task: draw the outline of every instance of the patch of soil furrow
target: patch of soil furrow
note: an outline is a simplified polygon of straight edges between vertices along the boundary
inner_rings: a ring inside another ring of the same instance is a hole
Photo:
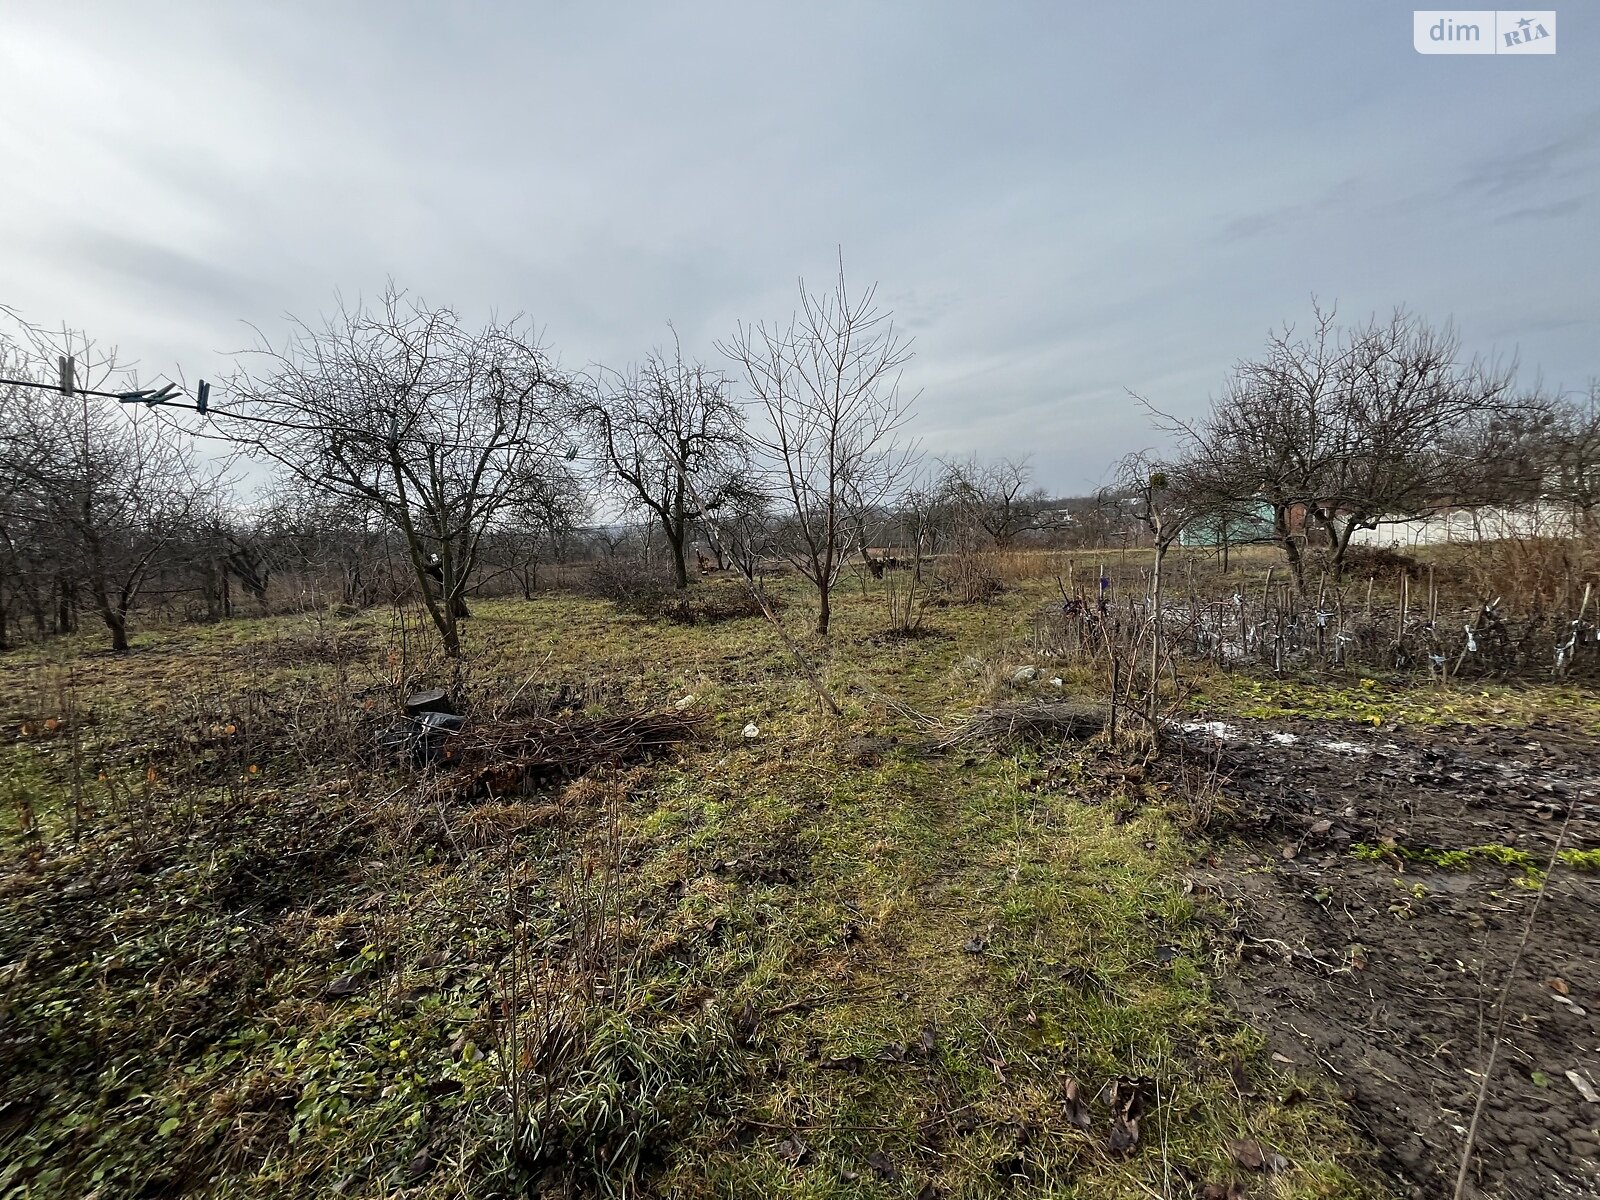
[[[1214,757],[1240,842],[1220,851],[1196,876],[1229,904],[1238,967],[1219,982],[1235,1009],[1265,1032],[1280,1066],[1330,1081],[1383,1152],[1383,1162],[1405,1193],[1450,1198],[1505,995],[1505,1025],[1475,1143],[1469,1195],[1481,1198],[1600,1197],[1600,1104],[1584,1099],[1584,1086],[1600,1084],[1600,876],[1562,864],[1551,871],[1520,964],[1507,976],[1555,849],[1593,851],[1600,843],[1600,747],[1550,728],[1387,734],[1334,723],[1239,722],[1187,733],[1190,748]]]

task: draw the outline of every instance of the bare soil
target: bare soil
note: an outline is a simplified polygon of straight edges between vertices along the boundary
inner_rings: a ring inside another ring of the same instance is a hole
[[[1283,1069],[1331,1085],[1380,1148],[1380,1164],[1402,1196],[1451,1197],[1499,1014],[1496,1006],[1537,894],[1539,875],[1501,850],[1477,851],[1461,862],[1437,863],[1439,852],[1491,846],[1523,851],[1541,868],[1549,863],[1565,823],[1564,848],[1593,851],[1600,843],[1600,748],[1590,736],[1547,722],[1524,728],[1454,728],[1389,732],[1347,723],[1241,721],[1188,728],[1185,741],[1219,767],[1235,841],[1203,865],[1196,882],[1226,900],[1238,965],[1220,983],[1236,1010],[1266,1031],[1273,1060]],[[1550,873],[1530,936],[1507,992],[1505,1024],[1479,1127],[1466,1195],[1487,1198],[1600,1197],[1600,1104],[1586,1102],[1569,1069],[1600,1089],[1600,875],[1560,866]]]

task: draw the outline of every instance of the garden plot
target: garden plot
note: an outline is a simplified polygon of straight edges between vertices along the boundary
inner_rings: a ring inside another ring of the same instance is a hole
[[[1383,1153],[1384,1166],[1415,1195],[1451,1196],[1481,1087],[1485,1091],[1468,1194],[1499,1197],[1596,1195],[1599,1176],[1600,986],[1600,745],[1553,723],[1381,735],[1351,722],[1192,722],[1183,736],[1213,762],[1236,809],[1229,819],[1243,842],[1214,854],[1196,882],[1228,901],[1238,966],[1219,980],[1232,1006],[1267,1033],[1274,1061],[1285,1070],[1335,1087]],[[1483,1078],[1504,1002],[1504,1023],[1492,1073]],[[1514,974],[1511,969],[1535,903],[1539,907]]]

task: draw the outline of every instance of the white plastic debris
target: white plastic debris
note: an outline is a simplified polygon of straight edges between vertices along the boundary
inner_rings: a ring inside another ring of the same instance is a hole
[[[1058,688],[1064,686],[1064,681],[1060,676],[1050,678],[1051,685]]]
[[[1232,726],[1220,721],[1201,722],[1200,721],[1182,722],[1179,727],[1185,732],[1204,734],[1220,741],[1236,740],[1237,732]]]
[[[1600,1104],[1600,1095],[1585,1075],[1574,1069],[1565,1071],[1565,1076],[1573,1085],[1585,1102],[1589,1104]]]
[[[753,722],[747,723],[743,730],[743,736],[747,739],[753,739],[759,736],[760,730],[758,726]]]

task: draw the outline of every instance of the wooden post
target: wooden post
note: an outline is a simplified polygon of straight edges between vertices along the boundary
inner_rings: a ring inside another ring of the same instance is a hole
[[[1261,625],[1264,629],[1269,619],[1269,606],[1274,573],[1274,568],[1269,566],[1266,576],[1263,590],[1262,615]]]
[[[1111,657],[1111,680],[1110,705],[1108,717],[1109,725],[1109,734],[1111,745],[1114,751],[1116,744],[1116,724],[1118,700],[1118,692],[1120,680],[1119,659],[1114,648]]]

